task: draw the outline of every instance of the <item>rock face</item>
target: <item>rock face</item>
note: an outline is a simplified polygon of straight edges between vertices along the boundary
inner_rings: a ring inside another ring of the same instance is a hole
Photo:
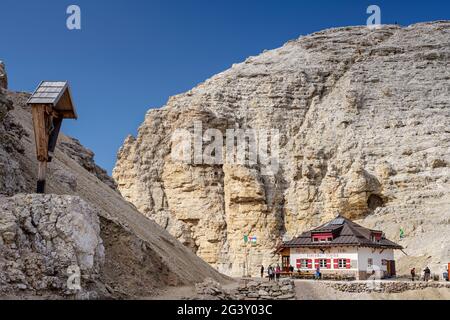
[[[0,294],[13,294],[17,292],[54,293],[61,296],[88,293],[87,289],[94,281],[99,279],[100,269],[104,261],[104,249],[100,233],[100,225],[97,212],[84,201],[77,197],[70,196],[38,195],[19,195],[9,198],[3,199],[0,204]],[[67,285],[71,272],[76,272],[80,275],[79,282],[82,292]]]
[[[5,69],[5,65],[4,64],[1,60],[0,63],[0,88],[7,89],[8,85],[7,76]]]
[[[62,151],[64,152],[77,162],[84,168],[89,172],[93,173],[96,176],[104,183],[111,187],[112,189],[116,189],[116,185],[113,179],[109,176],[105,170],[97,165],[94,160],[94,152],[82,146],[78,140],[70,137],[68,137],[67,141],[61,142],[59,145]],[[70,178],[67,180],[71,180]]]
[[[398,241],[400,228],[405,229],[406,237],[400,241],[410,256],[400,258],[399,270],[404,270],[414,263],[420,268],[427,263],[436,268],[450,257],[450,45],[450,21],[415,24],[408,27],[386,26],[376,29],[353,27],[326,30],[288,42],[282,47],[248,59],[215,76],[188,92],[171,98],[163,108],[148,112],[136,138],[128,136],[119,152],[113,176],[117,182],[119,191],[145,215],[154,220],[206,261],[226,274],[239,275],[245,273],[258,274],[258,264],[268,265],[276,260],[275,249],[282,239],[288,239],[329,219],[339,213],[366,226],[384,230],[388,238]],[[177,129],[195,132],[195,123],[202,123],[201,133],[217,128],[225,137],[229,128],[279,130],[279,169],[271,175],[263,172],[261,164],[248,164],[195,162],[195,155],[182,163],[171,157],[180,144],[172,138]],[[244,235],[256,236],[257,240],[253,245],[244,244]]]
[[[20,124],[15,121],[11,115],[11,111],[14,109],[13,102],[4,95],[4,89],[0,88],[0,161],[0,186],[1,194],[10,195],[23,191],[25,187],[25,180],[21,172],[19,163],[16,159],[24,152],[24,148],[21,139],[27,135]]]

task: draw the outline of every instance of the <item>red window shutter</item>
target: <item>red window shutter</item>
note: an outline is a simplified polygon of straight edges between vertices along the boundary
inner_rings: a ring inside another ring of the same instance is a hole
[[[339,259],[334,259],[334,269],[339,269]]]
[[[308,269],[312,269],[312,259],[308,259],[307,261]]]
[[[315,262],[315,267],[316,269],[320,266],[319,261],[320,263],[319,259],[316,259]]]
[[[347,259],[346,264],[346,268],[349,269],[351,268],[351,259]]]
[[[297,269],[301,268],[301,259],[297,259],[296,261],[296,265]]]
[[[331,269],[331,259],[327,259],[326,262],[326,267],[327,269]]]

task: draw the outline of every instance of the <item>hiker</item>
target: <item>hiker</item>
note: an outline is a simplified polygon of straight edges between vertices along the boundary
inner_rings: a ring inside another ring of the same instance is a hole
[[[411,278],[414,283],[415,280],[416,272],[414,267],[413,269],[412,267],[410,274],[411,272]]]
[[[321,276],[320,268],[319,265],[316,269],[315,278],[316,280],[320,280]]]
[[[273,276],[273,271],[272,266],[269,266],[268,269],[268,275],[269,281],[271,281]]]
[[[281,274],[281,269],[278,263],[275,271],[276,279],[278,281],[279,281]]]
[[[431,271],[428,266],[424,269],[424,281],[428,282],[430,280],[431,272]]]
[[[262,279],[264,276],[264,267],[265,266],[261,265],[261,271],[260,269],[261,277]]]
[[[445,281],[449,281],[449,271],[447,266],[446,269],[443,274],[443,278]]]

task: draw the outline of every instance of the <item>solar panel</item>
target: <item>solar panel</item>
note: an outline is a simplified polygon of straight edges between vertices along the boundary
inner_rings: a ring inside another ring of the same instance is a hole
[[[67,82],[57,81],[52,82],[50,81],[43,81],[35,91],[30,98],[28,102],[30,104],[51,104],[55,105],[58,101],[61,96],[64,92],[67,86]]]
[[[330,222],[330,225],[341,225],[343,224],[345,220],[342,218],[338,218]]]

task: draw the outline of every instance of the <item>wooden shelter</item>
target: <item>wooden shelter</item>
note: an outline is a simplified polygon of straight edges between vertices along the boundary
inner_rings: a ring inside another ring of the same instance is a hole
[[[38,174],[37,193],[45,193],[45,186],[47,163],[51,161],[56,145],[59,133],[63,119],[77,119],[76,111],[73,102],[68,82],[64,81],[42,81],[28,101],[28,105],[32,107],[32,112],[37,158],[39,162]]]

